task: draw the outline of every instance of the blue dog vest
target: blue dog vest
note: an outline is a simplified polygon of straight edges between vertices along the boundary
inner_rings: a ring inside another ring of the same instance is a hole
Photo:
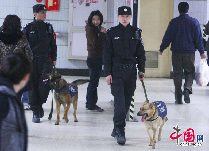
[[[164,102],[162,101],[155,101],[154,104],[156,107],[158,111],[159,116],[162,118],[163,118],[167,116],[167,108]]]
[[[73,97],[74,96],[78,94],[78,90],[76,86],[75,85],[71,85],[71,83],[68,88],[68,93],[71,94],[69,95]]]
[[[67,84],[67,85],[63,87],[60,89],[56,89],[54,90],[58,93],[66,93],[70,94],[71,97],[73,97],[78,94],[78,89],[76,85],[71,84]]]

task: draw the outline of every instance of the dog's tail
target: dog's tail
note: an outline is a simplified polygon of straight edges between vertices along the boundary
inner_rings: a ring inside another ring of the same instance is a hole
[[[90,82],[90,80],[88,79],[79,79],[72,82],[72,83],[76,85],[76,86],[84,84],[88,82]]]

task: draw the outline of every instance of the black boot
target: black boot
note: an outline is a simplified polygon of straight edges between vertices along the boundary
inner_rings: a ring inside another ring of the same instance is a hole
[[[103,112],[105,110],[100,107],[96,105],[92,107],[90,107],[88,106],[88,108],[86,109],[99,112]],[[87,107],[87,106],[86,106],[86,107]]]
[[[189,94],[190,94],[189,90],[185,89],[187,90],[184,90],[184,99],[185,103],[190,103],[190,99]]]
[[[116,129],[114,128],[111,134],[112,137],[115,137],[116,135]]]
[[[40,123],[40,118],[38,114],[34,112],[33,111],[33,115],[32,122],[35,123]]]
[[[44,111],[42,107],[42,105],[39,109],[39,118],[42,118],[44,115]]]
[[[175,94],[175,101],[176,99],[175,104],[183,104],[182,101],[182,92],[180,92],[176,91]]]
[[[126,143],[125,132],[124,128],[122,129],[116,128],[116,133],[115,138],[117,139],[117,143],[120,145],[124,145]]]

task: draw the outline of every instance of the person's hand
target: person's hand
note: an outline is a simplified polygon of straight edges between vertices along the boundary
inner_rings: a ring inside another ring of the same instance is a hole
[[[205,53],[204,53],[200,55],[201,59],[206,59],[207,57]]]
[[[139,80],[142,80],[140,81],[144,80],[144,73],[143,72],[139,72],[138,74],[139,78]]]
[[[56,61],[53,61],[53,64],[56,65]]]
[[[105,33],[107,32],[106,28],[102,27],[100,31],[100,32]]]
[[[112,75],[109,75],[105,78],[107,83],[109,86],[112,82]]]

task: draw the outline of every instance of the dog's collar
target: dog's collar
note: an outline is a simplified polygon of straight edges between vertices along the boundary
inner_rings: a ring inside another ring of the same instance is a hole
[[[155,117],[157,118],[152,119],[155,115],[157,111],[156,107],[154,107],[154,111],[155,110],[152,116],[148,119],[145,121],[152,121],[156,120],[159,116]]]
[[[158,115],[155,119],[151,119],[151,118],[145,121],[153,121],[157,120],[159,116]]]

